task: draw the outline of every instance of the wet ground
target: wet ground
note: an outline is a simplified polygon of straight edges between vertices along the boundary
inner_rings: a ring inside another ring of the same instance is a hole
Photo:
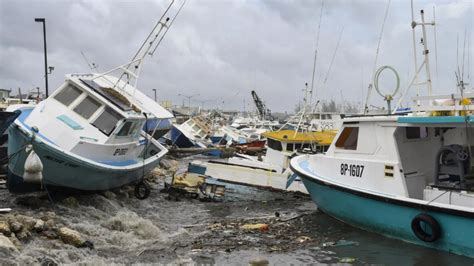
[[[0,264],[53,263],[125,264],[146,263],[244,265],[268,262],[272,264],[349,263],[353,264],[434,265],[474,265],[474,260],[389,239],[348,226],[318,211],[308,197],[294,194],[265,191],[241,186],[229,185],[225,200],[218,202],[207,202],[189,198],[176,199],[163,192],[163,180],[158,178],[148,199],[142,201],[133,197],[133,191],[124,188],[110,193],[84,195],[52,195],[52,203],[47,194],[11,195],[4,189],[0,189],[0,207],[10,207],[16,213],[38,218],[48,212],[55,212],[55,224],[77,230],[82,237],[93,243],[94,248],[78,248],[64,243],[59,239],[35,232],[20,241],[18,251],[0,250]],[[260,223],[257,229],[247,229]]]

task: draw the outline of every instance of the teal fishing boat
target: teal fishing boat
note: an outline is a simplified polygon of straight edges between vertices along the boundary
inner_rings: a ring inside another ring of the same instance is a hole
[[[424,60],[410,85],[404,93],[414,84],[421,69],[425,66],[426,81],[421,84],[427,84],[428,96],[418,96],[413,99],[413,110],[404,114],[390,113],[390,102],[395,94],[389,95],[380,93],[377,86],[377,79],[382,70],[394,68],[384,66],[376,72],[374,81],[375,87],[388,103],[388,115],[364,115],[344,118],[342,126],[326,153],[294,157],[289,164],[295,175],[301,178],[312,199],[323,212],[351,225],[389,237],[424,246],[474,258],[474,127],[474,91],[466,90],[464,81],[457,79],[458,94],[431,96],[431,81],[429,70],[428,50],[425,37],[423,50]],[[411,26],[426,26],[434,23],[425,23],[422,10],[421,13],[422,23],[413,22]]]
[[[291,170],[302,179],[305,186],[320,210],[349,224],[390,237],[429,247],[467,256],[474,257],[474,160],[471,149],[474,144],[474,138],[466,139],[466,134],[474,136],[474,130],[466,127],[465,122],[474,123],[474,116],[463,117],[459,116],[443,117],[421,116],[384,116],[372,117],[346,118],[342,127],[326,154],[304,155],[292,159],[290,164]]]

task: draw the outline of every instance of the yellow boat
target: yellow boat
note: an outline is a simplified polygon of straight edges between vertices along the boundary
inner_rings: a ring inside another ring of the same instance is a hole
[[[293,130],[282,130],[280,131],[275,131],[267,132],[263,134],[267,139],[267,145],[270,147],[277,145],[281,145],[283,147],[277,150],[283,150],[290,151],[302,149],[306,148],[310,148],[312,145],[321,147],[325,151],[329,146],[332,142],[337,132],[338,131],[323,131],[301,132],[297,132]]]

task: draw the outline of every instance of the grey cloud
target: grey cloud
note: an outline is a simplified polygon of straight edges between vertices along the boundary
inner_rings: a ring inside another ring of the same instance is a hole
[[[206,101],[206,106],[224,106],[230,109],[241,109],[244,101],[251,102],[250,90],[255,89],[271,109],[278,111],[292,111],[295,104],[301,100],[304,83],[310,82],[320,7],[320,1],[274,0],[270,1],[210,0],[189,0],[154,57],[147,59],[139,84],[140,89],[151,96],[153,88],[158,89],[160,100],[170,100],[179,105],[183,100],[178,94],[201,94],[196,100]],[[43,16],[47,18],[49,64],[57,67],[49,82],[52,90],[60,85],[66,73],[90,71],[80,54],[81,50],[104,71],[126,62],[131,58],[166,6],[167,1],[112,1],[2,0],[0,6],[0,87],[24,88],[43,87],[42,37],[40,25],[34,22],[32,18]],[[332,1],[326,0],[321,31],[317,73],[318,95],[322,99],[340,99],[341,89],[345,100],[361,101],[365,96],[362,92],[370,80],[378,37],[386,5],[386,1]],[[458,34],[462,35],[473,16],[471,11],[460,12],[469,2],[437,2],[437,14],[439,18],[438,41],[439,77],[436,81],[438,92],[450,92],[454,90],[453,70],[456,64],[455,40]],[[381,45],[378,65],[395,65],[401,76],[403,85],[413,74],[409,1],[392,1]],[[327,83],[322,87],[322,82],[327,72],[340,30],[344,26],[345,30]],[[429,1],[416,1],[418,8],[424,7],[429,14],[431,5]],[[374,100],[378,104],[382,104],[380,100]],[[387,86],[392,84],[388,79]]]

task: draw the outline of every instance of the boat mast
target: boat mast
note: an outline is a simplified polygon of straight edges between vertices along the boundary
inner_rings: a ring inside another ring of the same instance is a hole
[[[426,22],[424,16],[424,10],[420,10],[421,22],[416,22],[412,16],[411,26],[414,34],[415,26],[422,26],[422,32],[423,36],[421,42],[423,46],[423,50],[424,60],[420,66],[417,65],[416,54],[416,47],[414,44],[414,49],[415,57],[414,55],[415,69],[415,74],[412,80],[409,85],[405,90],[399,100],[397,104],[392,113],[395,113],[397,109],[398,109],[405,98],[409,89],[414,85],[420,86],[421,85],[426,85],[428,94],[430,97],[432,94],[432,83],[430,69],[429,52],[426,31],[426,26],[437,26],[434,20],[431,22]],[[418,82],[418,76],[420,72],[424,67],[425,69],[426,81],[422,82]],[[413,0],[411,0],[411,5],[412,13],[413,15]],[[415,44],[415,39],[413,39],[413,43]],[[430,106],[432,103],[430,100]]]
[[[426,32],[426,28],[425,25],[435,25],[434,21],[429,23],[426,23],[424,17],[424,10],[420,10],[421,18],[422,23],[417,23],[412,27],[416,27],[417,25],[421,25],[422,27],[423,37],[422,42],[424,49],[423,53],[425,58],[425,62],[424,60],[425,65],[426,77],[427,78],[426,82],[428,91],[428,95],[431,96],[432,94],[432,85],[430,69],[429,56],[429,52],[427,42]]]
[[[163,39],[186,2],[186,0],[184,0],[170,22],[170,17],[165,17],[168,13],[176,0],[172,0],[143,43],[130,62],[103,73],[93,78],[92,80],[102,77],[106,79],[105,75],[115,72],[119,70],[121,71],[119,78],[116,82],[110,82],[113,86],[113,88],[117,88],[124,90],[127,85],[134,80],[134,92],[135,92],[140,72],[143,66],[144,60],[147,55],[153,56],[153,55]]]
[[[415,78],[415,83],[418,83],[418,73],[416,70],[418,69],[416,45],[416,38],[415,27],[413,26],[414,20],[415,22],[414,15],[413,0],[411,0],[411,14],[412,22],[411,26],[412,28],[412,32],[413,50],[414,54],[413,54],[415,70],[415,75],[414,80]],[[417,92],[417,96],[419,96],[419,89]]]

